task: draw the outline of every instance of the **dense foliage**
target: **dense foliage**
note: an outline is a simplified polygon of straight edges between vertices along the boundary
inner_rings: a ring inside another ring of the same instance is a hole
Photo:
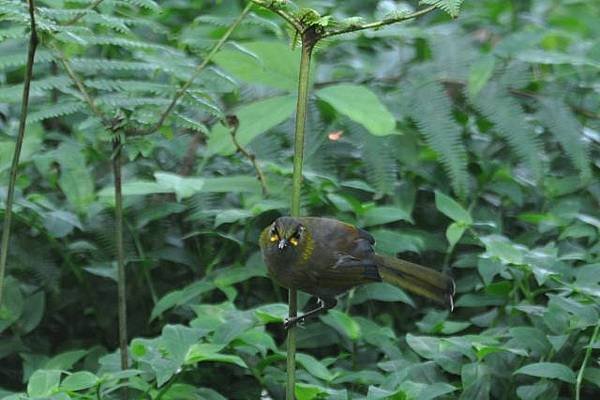
[[[203,69],[162,124],[156,124],[173,97],[247,5],[243,1],[39,0],[36,11],[40,45],[35,60],[30,113],[20,165],[8,267],[0,316],[0,399],[123,399],[126,386],[129,399],[282,399],[285,379],[285,335],[280,322],[287,313],[286,292],[269,281],[257,248],[258,233],[277,216],[288,212],[291,181],[292,128],[299,58],[293,33],[280,17],[255,5],[207,68]],[[298,329],[298,399],[559,399],[600,398],[600,180],[600,3],[582,0],[501,1],[465,1],[458,18],[452,19],[462,1],[441,1],[441,8],[415,21],[332,38],[319,43],[314,59],[304,172],[303,205],[305,215],[331,216],[366,227],[377,239],[377,250],[448,271],[457,281],[456,309],[451,314],[381,282],[361,287],[342,297],[336,309]],[[19,116],[29,22],[26,2],[0,0],[0,198],[3,206]],[[113,136],[106,120],[124,133],[123,193],[131,369],[121,371],[117,349],[117,298],[112,178]],[[352,26],[437,2],[299,0],[285,7],[319,23]],[[301,306],[312,307],[315,300],[302,295]]]

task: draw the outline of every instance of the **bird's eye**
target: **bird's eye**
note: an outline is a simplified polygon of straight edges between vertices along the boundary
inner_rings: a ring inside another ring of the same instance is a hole
[[[297,246],[299,242],[301,234],[304,228],[303,227],[299,227],[290,239],[289,241],[293,246]]]
[[[279,236],[277,231],[275,227],[272,227],[270,233],[270,239],[269,237],[270,242],[276,242],[279,240]]]

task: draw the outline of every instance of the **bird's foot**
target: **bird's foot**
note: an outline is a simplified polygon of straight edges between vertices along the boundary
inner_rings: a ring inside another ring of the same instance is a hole
[[[305,319],[303,315],[289,318],[285,318],[283,324],[284,329],[287,330],[295,326],[303,326],[305,321]]]

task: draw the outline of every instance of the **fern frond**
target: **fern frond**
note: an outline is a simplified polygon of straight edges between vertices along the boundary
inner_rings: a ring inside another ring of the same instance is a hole
[[[25,47],[23,47],[23,52],[9,54],[0,56],[0,70],[3,70],[11,68],[17,68],[25,66],[26,62],[26,58]],[[35,60],[36,66],[45,63],[52,61],[53,59],[52,55],[48,51],[41,50],[36,53]]]
[[[127,80],[95,79],[89,79],[84,82],[86,87],[88,87],[100,90],[107,91],[133,93],[138,92],[143,93],[145,92],[163,96],[169,96],[175,92],[177,88],[171,85],[155,83],[147,81],[133,80]]]
[[[440,83],[431,81],[421,85],[413,84],[407,92],[408,97],[404,99],[407,104],[410,117],[414,120],[419,130],[423,135],[427,144],[437,153],[446,172],[449,176],[453,190],[460,197],[465,197],[469,190],[469,178],[467,170],[467,153],[461,135],[461,128],[454,119],[451,112],[452,105]]]
[[[93,73],[104,71],[147,71],[152,72],[158,69],[157,65],[145,62],[133,61],[125,61],[111,60],[96,58],[89,58],[78,57],[71,59],[71,65],[80,72]]]
[[[65,76],[52,76],[30,82],[31,83],[30,92],[30,97],[42,96],[53,89],[66,90],[71,84],[71,80]],[[0,101],[8,103],[17,103],[21,101],[20,96],[23,89],[23,84],[18,84],[0,88]]]
[[[85,108],[85,104],[81,102],[68,101],[49,106],[45,104],[42,109],[37,111],[31,112],[28,116],[28,122],[31,123],[51,118],[55,118],[57,117],[75,113],[81,111]]]
[[[590,158],[588,145],[584,142],[582,134],[582,127],[576,117],[565,103],[561,100],[556,98],[552,99],[548,98],[540,101],[540,108],[537,115],[539,120],[554,136],[556,140],[561,146],[573,164],[579,171],[580,175],[583,180],[587,180],[591,177]]]
[[[459,13],[461,4],[462,4],[463,0],[421,0],[420,3],[425,4],[433,5],[438,8],[443,10],[453,17],[457,17]]]
[[[179,126],[189,129],[193,131],[202,133],[206,135],[209,133],[209,129],[201,122],[180,113],[172,113],[176,117],[176,121]]]
[[[169,99],[153,97],[131,97],[121,94],[111,94],[97,97],[97,103],[117,108],[124,108],[131,109],[140,106],[152,105],[153,106],[166,106],[172,101]]]
[[[8,39],[19,39],[24,37],[25,35],[26,30],[24,26],[20,26],[14,25],[4,29],[0,29],[0,42],[1,42]]]
[[[536,180],[541,180],[544,170],[541,160],[541,156],[543,152],[542,144],[539,138],[535,134],[534,130],[528,122],[525,114],[521,107],[507,91],[496,82],[490,82],[479,93],[476,98],[469,99],[475,107],[488,119],[494,124],[498,133],[507,140],[510,146],[520,159],[532,172]]]

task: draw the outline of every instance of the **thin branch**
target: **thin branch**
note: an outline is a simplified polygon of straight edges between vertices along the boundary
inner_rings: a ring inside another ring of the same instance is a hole
[[[115,197],[115,235],[116,253],[118,272],[118,320],[119,344],[121,359],[121,366],[122,370],[128,369],[127,328],[126,297],[126,280],[124,254],[123,239],[123,216],[122,193],[121,153],[122,147],[120,137],[118,132],[114,132],[113,153],[113,166]]]
[[[71,66],[69,62],[59,50],[55,46],[51,46],[55,52],[57,57],[65,69],[67,73],[70,78],[75,84],[91,111],[106,125],[105,117],[98,107],[97,107],[93,98],[89,93],[86,88],[83,82]]]
[[[300,21],[290,14],[278,7],[274,5],[274,1],[270,0],[269,1],[265,0],[249,0],[253,3],[269,10],[275,13],[281,17],[287,22],[299,33],[303,33],[305,28]]]
[[[241,146],[237,139],[236,135],[239,124],[237,117],[231,115],[226,117],[225,123],[226,122],[233,142],[238,152],[248,159],[252,164],[256,172],[259,182],[261,186],[263,195],[268,196],[269,192],[267,187],[265,175],[260,168],[256,160],[256,156]]]
[[[586,350],[586,352],[577,376],[576,381],[576,400],[580,400],[581,385],[583,380],[585,369],[592,352],[592,346],[596,341],[598,337],[600,330],[600,322],[598,322],[594,330],[591,338]]]
[[[2,295],[9,243],[12,212],[19,160],[20,155],[24,139],[28,109],[30,86],[32,78],[35,53],[38,43],[38,39],[35,21],[35,5],[34,0],[28,0],[30,23],[30,37],[28,49],[26,71],[25,71],[19,127],[12,159],[6,202],[1,243],[0,252],[0,307],[2,302]]]
[[[252,2],[249,2],[241,13],[214,46],[201,64],[197,66],[194,72],[187,82],[183,85],[175,95],[169,105],[161,115],[157,123],[148,129],[136,133],[139,134],[147,134],[152,133],[160,129],[171,112],[175,107],[180,99],[191,86],[193,82],[211,61],[214,56],[221,48],[248,13],[252,6]]]
[[[96,0],[91,4],[84,9],[86,10],[81,12],[80,12],[74,16],[74,17],[67,21],[61,24],[61,25],[65,26],[74,24],[79,21],[79,20],[85,16],[86,12],[85,12],[96,8],[104,0]]]
[[[436,6],[431,6],[410,14],[395,16],[397,17],[387,18],[380,21],[359,25],[348,26],[348,27],[336,30],[328,31],[324,32],[321,37],[325,38],[347,33],[359,31],[367,29],[377,29],[381,27],[416,18],[426,14],[436,9]]]

